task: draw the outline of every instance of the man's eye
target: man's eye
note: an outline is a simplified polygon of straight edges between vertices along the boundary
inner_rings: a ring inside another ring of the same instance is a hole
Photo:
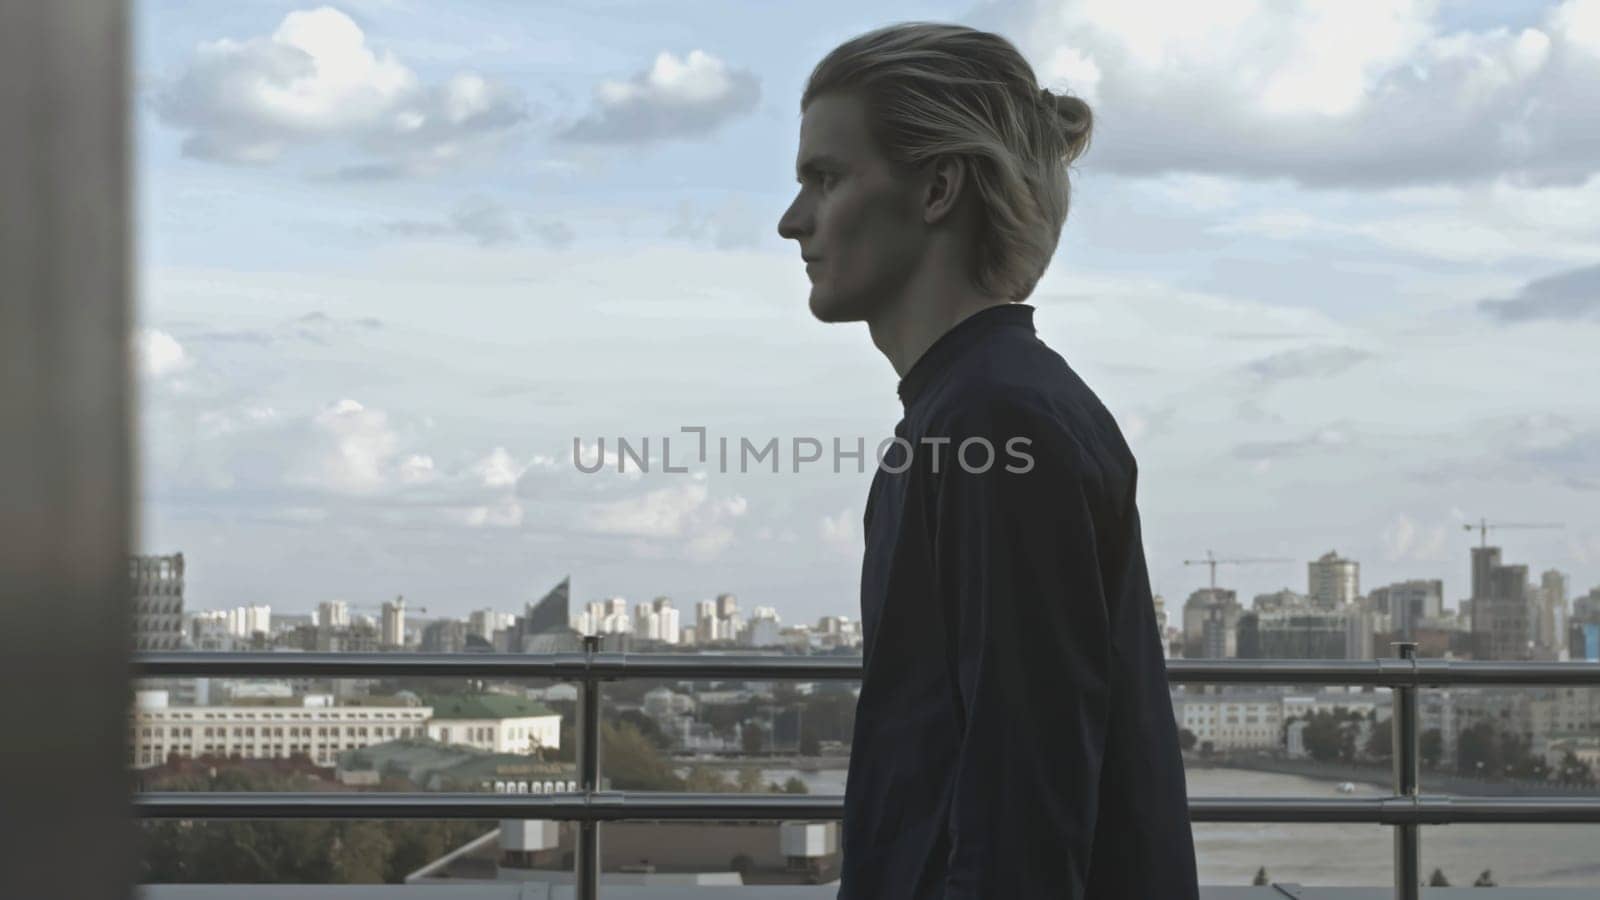
[[[830,179],[837,179],[837,176],[833,173],[822,173],[821,178],[823,187],[826,188],[831,184]]]

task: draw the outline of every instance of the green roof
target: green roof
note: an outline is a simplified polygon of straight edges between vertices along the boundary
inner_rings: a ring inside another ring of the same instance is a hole
[[[555,715],[559,714],[542,703],[524,698],[500,694],[470,694],[466,695],[446,695],[433,698],[425,704],[432,707],[433,719],[503,719]]]

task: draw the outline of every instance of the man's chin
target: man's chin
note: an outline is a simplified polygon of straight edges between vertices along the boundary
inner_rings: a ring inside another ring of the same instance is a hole
[[[814,287],[810,300],[809,307],[815,318],[821,322],[834,323],[860,321],[865,318],[861,310],[849,302],[842,302],[819,292]]]

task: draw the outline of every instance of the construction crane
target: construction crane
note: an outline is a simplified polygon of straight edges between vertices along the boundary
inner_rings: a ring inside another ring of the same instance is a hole
[[[1480,518],[1480,522],[1476,524],[1464,524],[1463,528],[1468,531],[1476,529],[1480,531],[1480,547],[1487,547],[1487,531],[1491,529],[1499,530],[1514,529],[1555,529],[1564,528],[1564,524],[1560,523],[1488,523],[1486,519]]]
[[[398,596],[394,604],[407,612],[427,613],[428,609],[424,606],[411,606],[404,601],[403,596]],[[345,603],[348,609],[379,609],[390,604],[386,601],[379,603],[366,602],[356,603]]]
[[[1206,559],[1196,560],[1183,560],[1184,565],[1192,565],[1201,564],[1208,565],[1210,569],[1210,589],[1215,592],[1216,586],[1216,566],[1220,564],[1248,564],[1270,562],[1295,562],[1293,558],[1245,558],[1217,559],[1209,548],[1206,552]]]

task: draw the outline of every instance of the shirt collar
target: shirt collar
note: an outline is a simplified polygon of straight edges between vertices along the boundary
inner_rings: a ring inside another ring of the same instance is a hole
[[[1031,333],[1036,333],[1033,321],[1035,306],[1020,302],[1010,302],[981,309],[958,322],[938,338],[915,362],[898,384],[898,394],[905,408],[909,408],[932,381],[966,349],[997,328],[1012,326],[1025,328]]]

